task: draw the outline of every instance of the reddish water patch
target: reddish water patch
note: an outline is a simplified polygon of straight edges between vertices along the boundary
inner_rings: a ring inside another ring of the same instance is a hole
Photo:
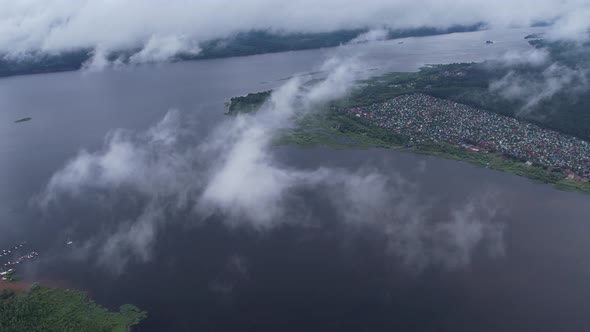
[[[27,290],[31,287],[32,283],[27,281],[16,281],[12,282],[0,280],[0,291],[4,289],[7,289],[12,290],[16,292],[19,292]]]

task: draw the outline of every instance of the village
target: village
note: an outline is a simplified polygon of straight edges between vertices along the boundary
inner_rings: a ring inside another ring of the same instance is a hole
[[[345,111],[385,129],[390,130],[405,137],[411,145],[445,143],[463,147],[476,152],[498,152],[510,157],[520,160],[528,166],[537,165],[562,171],[570,179],[582,182],[588,182],[590,178],[590,143],[586,141],[513,118],[473,108],[469,106],[423,94],[417,93],[402,95],[381,103],[376,103],[369,106],[350,108]]]

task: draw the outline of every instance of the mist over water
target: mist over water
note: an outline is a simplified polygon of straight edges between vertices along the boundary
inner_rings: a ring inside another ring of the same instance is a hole
[[[232,96],[279,87],[295,74],[317,71],[328,57],[355,55],[372,72],[414,70],[424,64],[483,60],[513,50],[529,49],[522,37],[535,29],[480,32],[394,41],[375,42],[364,53],[359,46],[208,61],[125,68],[97,73],[69,73],[0,79],[0,243],[3,247],[25,240],[42,255],[39,259],[18,269],[28,279],[56,281],[89,291],[96,301],[112,307],[130,302],[150,312],[142,331],[243,330],[286,331],[367,330],[524,331],[585,330],[590,323],[584,309],[590,305],[587,223],[590,207],[587,196],[559,191],[521,178],[452,161],[381,149],[361,150],[305,149],[271,146],[247,151],[262,153],[246,179],[234,178],[231,183],[243,180],[252,196],[214,191],[229,186],[209,182],[230,166],[233,150],[211,138],[232,139],[214,131],[235,128],[223,114],[223,103]],[[79,174],[81,181],[43,211],[36,205],[54,175],[68,169],[68,162],[81,161],[119,172]],[[125,155],[153,168],[128,170],[110,156]],[[175,196],[186,182],[186,196],[210,201],[206,209]],[[207,150],[211,145],[224,162],[211,166]],[[29,115],[33,120],[20,126],[11,121]],[[275,191],[262,190],[293,181],[294,185]],[[154,174],[163,163],[171,173]],[[232,208],[245,202],[244,208],[234,215]],[[498,41],[492,46],[484,45],[487,39]],[[432,55],[432,46],[442,51]],[[64,245],[69,237],[75,245]]]

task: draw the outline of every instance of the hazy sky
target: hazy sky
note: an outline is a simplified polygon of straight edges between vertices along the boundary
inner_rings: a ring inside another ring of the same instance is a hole
[[[589,27],[590,1],[574,0],[367,0],[308,0],[288,1],[266,0],[171,0],[0,0],[0,52],[16,54],[33,50],[55,51],[84,47],[106,49],[133,47],[143,47],[148,49],[138,60],[155,55],[173,53],[179,51],[198,51],[198,42],[217,37],[223,37],[239,31],[268,28],[289,31],[326,31],[342,28],[390,26],[396,28],[424,26],[444,27],[453,24],[468,24],[484,22],[492,26],[524,26],[542,20],[557,19],[551,34],[560,38],[580,38]]]

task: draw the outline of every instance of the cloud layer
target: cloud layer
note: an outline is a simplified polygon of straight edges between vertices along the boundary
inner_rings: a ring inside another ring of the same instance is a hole
[[[152,0],[122,0],[118,1],[102,0],[24,0],[20,1],[0,0],[0,53],[21,54],[33,51],[54,52],[80,48],[109,50],[130,49],[141,49],[135,61],[163,60],[178,52],[199,52],[198,43],[207,40],[226,37],[234,33],[254,29],[269,29],[277,31],[297,31],[318,32],[360,27],[381,28],[385,26],[395,28],[408,28],[424,26],[445,27],[456,24],[471,24],[484,22],[492,26],[524,26],[541,21],[556,21],[548,36],[558,38],[587,38],[588,22],[590,7],[587,1],[574,0],[556,1],[549,0],[497,1],[471,0],[450,1],[430,0],[407,1],[369,0],[360,2],[349,0],[340,1],[330,0],[320,2],[308,0],[291,1],[287,3],[270,0],[249,0],[240,2],[225,0],[176,1]]]

